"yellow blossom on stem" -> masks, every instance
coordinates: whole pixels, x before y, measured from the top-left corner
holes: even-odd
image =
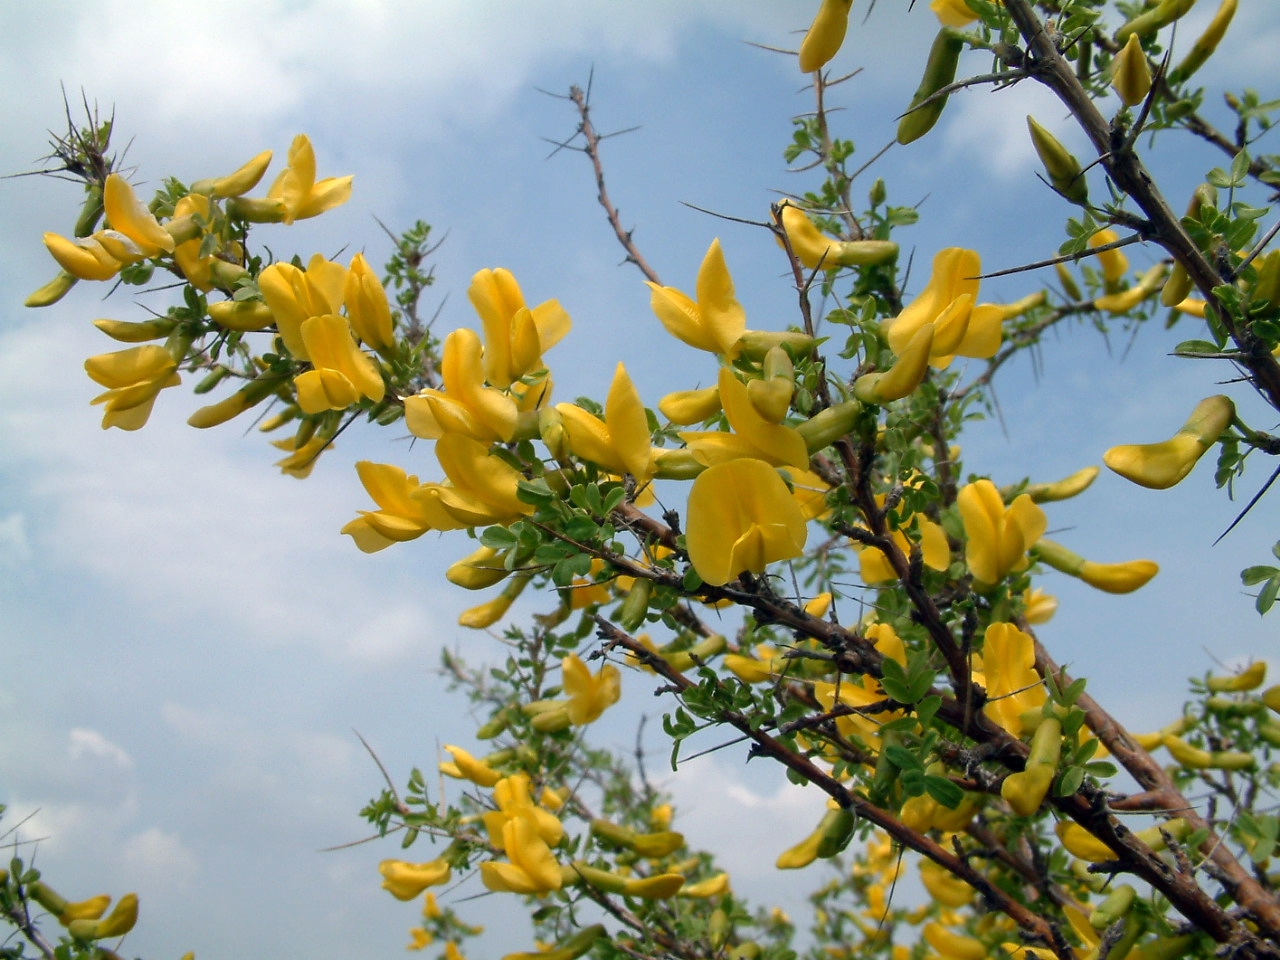
[[[213,263],[217,258],[210,256],[200,256],[203,238],[197,237],[177,244],[173,251],[174,261],[190,284],[202,292],[209,292],[213,287]],[[194,193],[181,198],[174,207],[174,219],[194,215],[206,220],[209,216],[209,197]]]
[[[297,436],[277,441],[272,441],[273,446],[287,452],[287,456],[274,464],[284,473],[299,479],[305,479],[311,472],[319,456],[324,450],[332,448],[332,434],[323,434],[317,433],[300,443]]]
[[[1045,513],[1025,494],[1021,494],[1007,508],[991,480],[982,479],[962,487],[957,496],[957,503],[966,533],[966,561],[976,581],[992,586],[1007,574],[1024,566],[1027,550],[1040,539],[1047,525]]]
[[[568,712],[571,723],[576,726],[584,725],[593,722],[601,716],[605,709],[617,702],[620,697],[620,673],[612,664],[604,664],[596,674],[592,675],[581,659],[574,653],[562,659],[562,686],[568,698]]]
[[[1120,281],[1128,271],[1128,261],[1121,249],[1117,248],[1098,251],[1094,254],[1098,260],[1103,272],[1104,282],[1110,287]],[[1088,241],[1089,248],[1094,248],[1117,242],[1120,238],[1118,233],[1110,228],[1105,228],[1094,233]]]
[[[268,167],[273,155],[271,149],[261,152],[230,174],[222,177],[199,180],[192,184],[191,191],[196,194],[205,194],[223,198],[239,197],[257,185]]]
[[[378,402],[385,396],[385,383],[376,362],[358,349],[348,320],[336,314],[310,317],[301,324],[301,336],[314,368],[295,377],[298,405],[305,414],[318,414],[330,409],[344,410],[358,402],[362,396]]]
[[[1020,630],[1013,623],[992,623],[985,632],[982,660],[984,677],[988,700],[984,710],[987,716],[1015,736],[1020,736],[1027,732],[1023,719],[1024,714],[1042,707],[1048,696],[1035,669],[1034,641],[1030,635]]]
[[[571,320],[557,300],[549,300],[533,308],[528,307],[518,283],[509,271],[498,268],[481,270],[474,275],[468,290],[468,297],[481,320],[484,334],[484,367],[487,380],[495,387],[504,389],[522,378],[538,371],[543,365],[542,354],[561,340],[571,328]]]
[[[730,358],[737,354],[736,344],[745,331],[745,312],[735,296],[733,283],[724,260],[720,243],[717,239],[712,242],[698,272],[696,287],[696,302],[677,289],[647,282],[652,291],[651,307],[668,332],[690,346]]]
[[[417,478],[395,465],[361,461],[356,464],[357,472],[367,492],[379,507],[378,511],[360,511],[360,516],[343,527],[341,533],[351,536],[363,553],[376,552],[394,543],[412,540],[432,529],[453,529],[460,526],[432,502],[415,496],[422,487]]]
[[[563,825],[551,812],[534,804],[530,791],[530,782],[527,774],[519,773],[502,779],[494,786],[493,799],[497,809],[485,813],[482,818],[491,844],[501,850],[505,850],[503,831],[506,823],[514,819],[524,820],[531,824],[538,836],[549,846],[557,845],[563,837]]]
[[[799,66],[802,72],[809,73],[820,69],[834,57],[842,45],[847,29],[849,14],[853,0],[822,0],[819,9],[802,42],[799,53]]]
[[[809,458],[807,446],[801,434],[795,428],[765,420],[752,402],[747,388],[728,367],[722,367],[718,376],[718,391],[726,418],[732,431],[692,431],[679,433],[697,461],[709,466],[740,458],[757,459],[778,466],[788,466],[803,470],[807,469]]]
[[[951,552],[945,531],[937,524],[921,516],[904,519],[901,527],[910,528],[913,522],[919,525],[919,544],[925,565],[934,570],[946,570],[951,561]],[[860,577],[864,584],[878,584],[897,580],[898,576],[882,550],[874,546],[869,546],[859,550]],[[902,528],[891,531],[891,538],[903,555],[909,557],[913,546]]]
[[[487,889],[497,892],[510,892],[520,894],[541,894],[560,889],[563,880],[560,867],[548,844],[528,819],[517,817],[505,821],[502,827],[502,848],[510,862],[490,861],[480,864],[481,879]]]
[[[1138,34],[1130,34],[1125,44],[1113,59],[1111,69],[1111,84],[1124,105],[1131,107],[1141,103],[1146,97],[1152,86],[1152,76],[1146,55],[1142,48]]]
[[[311,317],[337,314],[342,306],[347,270],[339,264],[330,262],[319,254],[315,254],[308,263],[305,271],[285,262],[276,262],[263,269],[258,280],[259,288],[274,317],[278,331],[286,347],[295,358],[306,361],[309,357],[301,332],[302,323]]]
[[[945,366],[953,355],[984,358],[994,355],[999,345],[998,336],[993,339],[989,321],[970,331],[981,271],[980,258],[976,251],[955,247],[941,250],[935,255],[930,280],[917,297],[895,318],[886,322],[884,330],[891,349],[900,356],[920,328],[929,323],[936,326],[930,352],[935,366]]]
[[[415,899],[429,887],[448,883],[451,876],[451,866],[443,857],[430,862],[415,864],[393,859],[383,860],[378,867],[384,879],[382,887],[398,899],[406,901]]]
[[[385,289],[375,272],[371,269],[362,254],[358,253],[353,256],[345,278],[343,298],[351,326],[363,344],[379,352],[394,343],[393,320]]]
[[[102,917],[110,903],[112,898],[106,894],[101,894],[83,901],[67,903],[58,915],[59,922],[65,927],[74,920],[82,919],[96,920]]]
[[[427,504],[438,504],[455,523],[451,526],[440,526],[439,529],[507,524],[534,511],[532,506],[519,500],[517,493],[521,474],[504,461],[490,454],[486,445],[462,434],[450,434],[441,438],[436,445],[436,456],[450,483],[425,485],[413,496]]]
[[[140,248],[143,257],[154,257],[162,252],[171,253],[176,245],[174,239],[159,223],[155,217],[137,197],[132,188],[121,175],[113,173],[106,178],[103,188],[103,203],[106,220],[110,228],[124,234]]]
[[[1048,594],[1039,588],[1031,588],[1023,593],[1024,611],[1023,615],[1028,624],[1036,625],[1048,622],[1056,612],[1058,605],[1057,598]]]
[[[1223,394],[1201,400],[1186,422],[1171,439],[1159,443],[1111,447],[1104,455],[1104,462],[1110,469],[1137,484],[1152,489],[1166,489],[1179,483],[1229,426],[1235,415],[1234,403]]]
[[[62,269],[73,278],[83,280],[107,280],[118,272],[122,264],[108,252],[99,240],[94,237],[68,239],[50,231],[43,234],[43,240],[50,253]]]
[[[286,224],[316,216],[346,202],[350,198],[353,176],[329,178],[317,182],[314,149],[307,135],[299,134],[294,139],[288,152],[288,166],[281,172],[268,190],[267,198],[281,202],[284,211],[283,220]]]
[[[180,384],[176,361],[166,349],[157,345],[149,344],[122,351],[94,356],[85,361],[85,370],[93,380],[109,390],[93,399],[91,404],[104,404],[103,428],[116,427],[126,430],[137,430],[147,422],[155,400],[160,390]]]
[[[446,744],[444,748],[453,758],[452,762],[439,762],[438,767],[441,773],[454,778],[468,780],[482,787],[492,787],[502,778],[502,774],[488,766],[484,761],[478,759],[461,747]]]
[[[482,361],[483,348],[479,336],[471,329],[461,328],[446,336],[442,349],[441,372],[444,390],[426,390],[416,396],[404,398],[406,424],[413,435],[423,439],[436,439],[448,434],[460,434],[487,442],[496,440],[509,441],[514,436],[519,413],[515,400],[507,394],[485,384]]]
[[[576,405],[564,403],[556,405],[555,409],[560,414],[570,450],[573,454],[596,464],[615,475],[630,474],[642,483],[651,479],[656,469],[647,416],[639,396],[622,363],[618,363],[605,404],[605,417],[603,421]]]
[[[1058,543],[1043,537],[1035,544],[1034,556],[1048,565],[1105,592],[1123,594],[1139,589],[1158,573],[1159,567],[1154,561],[1143,559],[1111,564],[1103,564],[1089,561]]]
[[[710,467],[695,479],[689,498],[686,525],[686,540],[691,563],[704,582],[717,586],[728,582],[744,572],[762,573],[770,562],[801,556],[808,532],[799,508],[776,470],[763,460],[735,459]]]
[[[505,616],[513,602],[517,599],[532,578],[530,574],[518,574],[511,577],[500,594],[491,600],[465,610],[458,618],[459,625],[474,629],[484,629],[492,625]]]
[[[73,919],[67,925],[68,931],[73,937],[83,940],[92,940],[112,938],[122,936],[130,931],[135,926],[138,916],[138,899],[135,893],[127,893],[119,899],[109,915],[101,919]]]
[[[978,15],[962,0],[932,0],[929,6],[944,27],[961,28],[978,19]]]

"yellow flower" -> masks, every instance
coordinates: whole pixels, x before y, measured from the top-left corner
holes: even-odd
[[[146,423],[157,395],[162,389],[180,384],[176,362],[166,349],[157,345],[149,344],[122,351],[94,356],[85,361],[85,370],[95,382],[110,389],[92,400],[91,404],[104,404],[103,428],[116,427],[126,430],[137,430]]]
[[[958,493],[957,502],[966,533],[966,561],[975,579],[982,584],[994,584],[1007,574],[1024,566],[1026,551],[1043,536],[1047,522],[1044,512],[1025,494],[1019,495],[1007,509],[991,480],[981,479],[962,488]]]
[[[46,232],[42,238],[50,253],[62,269],[73,277],[84,280],[105,280],[115,275],[121,267],[122,263],[111,255],[96,237],[79,238],[72,240],[51,232]]]
[[[1089,585],[1106,592],[1117,594],[1129,593],[1140,588],[1158,573],[1158,565],[1152,561],[1143,559],[1111,564],[1102,564],[1089,561],[1052,540],[1041,538],[1035,545],[1034,553],[1037,558],[1053,568],[1078,578]]]
[[[564,691],[568,697],[568,714],[572,725],[579,726],[594,722],[609,707],[620,699],[620,676],[617,668],[610,664],[604,664],[594,677],[580,658],[572,654],[562,660],[563,677],[562,682]]]
[[[198,236],[176,245],[173,251],[174,261],[191,285],[203,292],[208,292],[213,288],[212,278],[213,264],[216,258],[212,256],[200,256],[203,238]],[[209,196],[193,193],[179,200],[174,208],[174,219],[195,215],[206,221],[209,216]]]
[[[453,778],[469,780],[482,787],[492,787],[502,778],[501,774],[462,748],[447,744],[443,747],[453,758],[453,762],[442,762],[437,765],[440,772]]]
[[[642,483],[652,478],[656,469],[647,416],[639,396],[623,365],[619,362],[606,401],[604,422],[574,404],[559,404],[554,408],[561,416],[570,451],[577,456],[595,463],[615,475],[630,474]]]
[[[102,917],[111,901],[111,897],[106,894],[100,894],[84,901],[67,903],[58,916],[59,922],[66,927],[71,921],[79,919],[96,920]]]
[[[805,522],[795,501],[776,470],[764,461],[756,459],[735,459],[710,467],[696,478],[690,493],[686,522],[686,540],[691,563],[704,582],[717,586],[727,583],[743,572],[762,573],[770,562],[801,556],[808,533]]]
[[[1031,588],[1024,592],[1023,596],[1024,608],[1024,616],[1028,624],[1036,625],[1048,622],[1056,612],[1058,605],[1057,598],[1044,592],[1039,588]]]
[[[732,432],[720,431],[692,431],[679,433],[698,462],[709,466],[740,458],[763,460],[776,466],[788,466],[803,470],[809,466],[808,450],[803,438],[796,429],[779,423],[771,423],[762,416],[751,401],[748,389],[727,366],[719,371],[718,389],[724,412]]]
[[[989,320],[971,330],[973,313],[979,285],[980,259],[976,251],[954,247],[941,250],[934,256],[931,279],[917,297],[895,318],[886,323],[885,332],[889,345],[895,354],[901,355],[920,328],[929,323],[935,327],[930,353],[935,366],[945,366],[953,355],[983,358],[993,355],[999,344],[999,338],[992,338]]]
[[[394,465],[360,461],[355,465],[362,484],[380,509],[376,511],[360,511],[360,517],[343,526],[341,533],[351,536],[363,553],[376,552],[394,543],[412,540],[432,529],[452,529],[458,526],[450,517],[431,503],[413,495],[423,488],[416,477]]]
[[[451,865],[442,858],[426,863],[414,864],[399,860],[389,859],[380,863],[379,870],[384,878],[382,886],[398,899],[406,901],[415,899],[429,887],[448,883],[451,875]]]
[[[314,316],[302,321],[302,340],[311,359],[312,368],[292,381],[298,392],[298,405],[304,413],[322,413],[328,410],[344,410],[365,396],[376,402],[385,396],[387,389],[376,363],[358,348],[346,318],[331,314],[324,316]]]
[[[118,174],[112,173],[107,177],[103,187],[103,201],[106,220],[111,229],[121,232],[137,245],[144,258],[156,257],[160,252],[173,252],[176,242],[138,198],[126,180]]]
[[[560,867],[548,844],[539,834],[535,826],[527,818],[517,817],[505,821],[502,827],[502,848],[510,862],[489,861],[480,864],[481,880],[487,888],[496,892],[509,892],[521,894],[541,894],[560,889],[563,880]]]
[[[820,7],[802,42],[799,53],[799,68],[807,73],[819,70],[835,56],[842,44],[845,36],[852,0],[822,0]]]
[[[449,484],[427,484],[413,496],[425,503],[437,503],[454,522],[454,526],[441,526],[437,529],[507,524],[534,511],[532,506],[519,500],[517,493],[521,474],[501,459],[490,455],[486,445],[461,434],[450,434],[440,438],[436,446],[436,456],[448,479]]]
[[[508,441],[514,436],[519,411],[513,398],[501,391],[484,385],[482,358],[483,350],[479,336],[471,329],[461,328],[450,333],[443,343],[441,369],[444,391],[429,390],[405,399],[406,424],[413,435],[425,439],[436,439],[448,434],[460,434],[485,442],[497,440]]]
[[[411,942],[405,948],[410,951],[420,951],[431,945],[434,941],[434,935],[422,928],[411,928],[410,931]]]
[[[385,290],[381,282],[361,253],[353,255],[345,280],[343,297],[350,323],[356,334],[365,345],[375,350],[382,350],[394,342],[393,321]]]
[[[659,411],[671,422],[678,425],[689,425],[703,422],[721,411],[721,404],[718,387],[710,387],[700,389],[674,392],[663,397],[658,404]]]
[[[1113,248],[1095,253],[1103,272],[1103,276],[1108,289],[1122,279],[1128,271],[1128,261],[1120,248]],[[1105,228],[1093,234],[1088,241],[1090,247],[1093,248],[1116,242],[1121,238],[1115,230],[1109,228]]]
[[[222,198],[239,197],[258,184],[269,165],[273,155],[272,151],[266,150],[258,154],[229,175],[197,181],[191,185],[191,193],[211,195]]]
[[[494,786],[493,797],[497,809],[483,814],[482,818],[491,843],[500,850],[505,850],[505,825],[512,820],[522,820],[529,823],[537,835],[549,846],[557,845],[563,837],[563,825],[552,813],[534,804],[530,792],[530,782],[527,774],[519,773],[502,779]]]
[[[320,454],[326,449],[332,448],[332,436],[315,434],[299,446],[297,436],[277,441],[272,441],[272,445],[288,453],[285,458],[275,463],[283,473],[304,480],[311,472]]]
[[[971,10],[964,0],[932,0],[930,8],[936,15],[943,26],[955,28],[963,27],[978,19],[978,15]]]
[[[1022,716],[1025,712],[1039,709],[1048,698],[1040,677],[1034,668],[1034,642],[1031,636],[1010,623],[993,623],[986,629],[982,656],[983,672],[988,699],[984,711],[987,716],[1016,737],[1028,731],[1029,727],[1023,722]]]
[[[1129,35],[1128,41],[1114,58],[1111,67],[1111,84],[1125,106],[1135,106],[1145,99],[1152,85],[1152,76],[1146,55],[1142,48],[1138,35],[1134,33]]]
[[[919,540],[925,565],[935,570],[946,570],[951,560],[951,551],[945,532],[940,525],[920,516],[918,520],[919,526]],[[881,550],[873,545],[859,550],[860,577],[864,584],[872,585],[897,580],[898,576]],[[902,528],[891,532],[891,538],[905,556],[910,556],[911,546]],[[901,526],[908,527],[912,524],[909,517]]]
[[[485,343],[484,358],[485,375],[490,384],[502,389],[542,368],[542,354],[562,339],[571,327],[571,320],[557,300],[549,300],[531,309],[527,307],[518,283],[509,271],[499,268],[481,270],[475,274],[468,290],[468,296],[482,322]]]
[[[1152,489],[1166,489],[1179,483],[1191,470],[1206,451],[1215,443],[1231,423],[1235,415],[1234,403],[1223,394],[1201,400],[1185,423],[1171,439],[1153,444],[1115,446],[1106,451],[1103,458],[1106,465],[1115,472],[1137,484]]]
[[[342,410],[357,403],[362,395],[378,403],[385,396],[385,384],[377,364],[372,358],[359,350],[347,319],[333,314],[308,318],[301,324],[301,336],[313,368],[294,378],[298,405],[305,414],[317,414],[331,409]]]
[[[288,153],[288,166],[278,176],[267,192],[268,199],[280,201],[284,209],[283,221],[287,224],[296,220],[314,217],[347,201],[351,194],[352,176],[325,179],[317,183],[315,179],[316,169],[314,150],[308,136],[300,134],[294,138]]]
[[[696,302],[677,289],[648,282],[652,291],[651,306],[655,314],[669,333],[690,346],[731,358],[737,354],[736,344],[745,330],[745,312],[735,296],[733,282],[726,265],[718,237],[712,243],[699,269],[696,286]]]
[[[305,272],[289,263],[279,262],[270,265],[261,272],[258,282],[263,298],[273,314],[280,336],[289,352],[297,359],[304,360],[310,359],[301,332],[302,323],[311,317],[337,314],[342,306],[347,270],[339,264],[330,262],[317,253],[312,257]]]
[[[728,873],[722,872],[704,880],[693,884],[683,886],[680,890],[680,895],[693,898],[704,899],[722,895],[729,892],[730,886]]]

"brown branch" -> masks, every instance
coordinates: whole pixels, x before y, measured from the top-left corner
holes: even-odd
[[[1120,127],[1115,127],[1103,117],[1035,13],[1029,0],[1012,0],[1005,6],[1028,46],[1026,65],[1033,77],[1054,92],[1072,114],[1095,148],[1100,162],[1118,189],[1132,199],[1148,218],[1150,236],[1184,268],[1203,297],[1213,306],[1228,334],[1241,350],[1240,365],[1246,370],[1253,385],[1275,409],[1280,410],[1280,363],[1257,337],[1239,325],[1213,294],[1214,288],[1226,284],[1230,279],[1200,251],[1155,185],[1154,180]]]
[[[722,709],[717,718],[751,739],[757,753],[775,760],[804,777],[843,806],[882,829],[900,844],[929,858],[979,891],[988,905],[1010,917],[1030,939],[1052,948],[1062,960],[1074,960],[1071,951],[1054,933],[1052,926],[1047,920],[1021,904],[958,856],[932,839],[904,825],[895,813],[885,810],[854,794],[839,780],[761,729],[752,719],[734,710]],[[597,633],[607,646],[623,648],[666,680],[674,692],[681,695],[696,685],[647,648],[602,617],[596,616]]]
[[[633,263],[650,282],[661,285],[659,277],[646,261],[633,242],[632,231],[623,228],[618,210],[611,202],[605,184],[603,167],[600,159],[599,144],[603,138],[598,134],[590,117],[590,107],[588,94],[574,84],[570,89],[569,98],[578,110],[579,124],[575,136],[581,135],[585,145],[577,148],[589,157],[595,174],[598,201],[605,210],[607,217],[616,237],[626,252],[625,262]]]

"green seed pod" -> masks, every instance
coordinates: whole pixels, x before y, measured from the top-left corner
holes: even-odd
[[[932,129],[940,117],[947,100],[946,95],[929,100],[935,93],[953,82],[955,78],[960,54],[964,47],[964,42],[958,34],[944,28],[937,35],[931,47],[923,76],[906,114],[900,119],[896,139],[901,144],[908,144],[922,137]]]
[[[628,632],[633,632],[643,625],[648,609],[653,587],[653,581],[644,577],[636,579],[622,604],[617,617],[619,626]]]
[[[1128,914],[1136,897],[1136,892],[1133,887],[1127,884],[1120,884],[1089,914],[1089,924],[1096,930],[1101,931],[1105,930],[1115,922]]]

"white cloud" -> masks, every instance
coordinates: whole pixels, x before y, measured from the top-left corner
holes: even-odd
[[[14,512],[0,518],[0,567],[12,567],[20,565],[30,559],[31,551],[26,532],[26,518],[22,513]]]
[[[87,757],[105,760],[114,766],[124,769],[131,769],[135,766],[132,757],[121,747],[109,740],[98,731],[85,728],[73,728],[68,734],[69,746],[68,754],[71,760],[76,761]]]
[[[123,845],[122,866],[128,882],[144,889],[149,886],[155,889],[160,887],[181,889],[187,886],[199,871],[199,862],[196,853],[185,845],[179,836],[156,827],[152,827],[126,838]]]

